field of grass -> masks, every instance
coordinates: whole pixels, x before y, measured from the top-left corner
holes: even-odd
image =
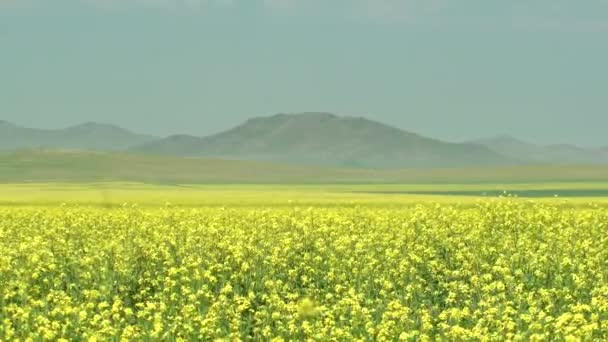
[[[21,183],[0,185],[0,340],[218,340],[306,340],[326,341],[371,340],[385,341],[402,340],[607,340],[608,327],[608,198],[584,196],[590,192],[608,189],[608,182],[476,184],[242,185],[161,185],[110,182],[106,183]],[[544,198],[496,197],[490,191],[546,194]],[[555,198],[555,193],[569,194],[575,197]]]
[[[402,169],[376,169],[313,167],[266,162],[221,160],[168,157],[80,151],[27,150],[25,151],[0,153],[0,183],[57,182],[139,182],[159,184],[478,184],[523,183],[608,182],[608,166],[553,166],[549,165],[529,166],[449,168],[423,169],[418,168]]]

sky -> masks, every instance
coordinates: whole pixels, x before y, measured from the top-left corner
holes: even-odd
[[[225,130],[249,118],[282,113],[317,111],[364,117],[435,138],[457,141],[507,134],[536,143],[573,143],[587,146],[608,144],[608,0],[515,0],[509,1],[455,0],[0,0],[0,119],[30,127],[59,128],[90,121],[116,124],[139,132],[159,135],[182,134],[206,135]]]

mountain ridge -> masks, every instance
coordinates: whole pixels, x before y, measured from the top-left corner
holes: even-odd
[[[506,163],[510,159],[491,151],[482,145],[462,143],[450,143],[426,137],[362,117],[340,116],[329,113],[306,112],[291,114],[281,113],[266,117],[252,118],[224,132],[204,137],[182,136],[172,136],[139,146],[133,151],[155,154],[164,154],[194,157],[219,157],[223,158],[274,161],[304,164],[346,166],[353,167],[386,167],[393,168],[404,167],[478,165],[493,165]]]
[[[180,134],[162,137],[135,133],[116,125],[91,121],[59,129],[26,128],[4,120],[0,120],[0,150],[6,151],[33,148],[117,151],[187,157],[217,158],[231,160],[254,160],[325,166],[382,168],[479,166],[537,164],[608,164],[608,147],[587,148],[566,144],[541,145],[527,142],[506,134],[462,142],[448,142],[418,134],[360,116],[341,116],[326,112],[302,112],[298,113],[279,113],[269,116],[253,117],[227,130],[207,136]]]
[[[124,150],[129,148],[158,138],[153,136],[135,133],[131,131],[115,125],[90,122],[59,129],[44,129],[23,127],[0,119],[0,150],[12,150],[32,148],[82,149],[99,150]]]
[[[479,139],[471,141],[485,146],[492,150],[510,157],[516,157],[524,160],[529,163],[575,164],[608,164],[608,149],[599,148],[585,148],[571,144],[555,144],[543,145],[530,143],[508,135],[498,135],[493,137]]]

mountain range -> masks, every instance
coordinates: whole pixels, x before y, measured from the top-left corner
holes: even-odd
[[[475,140],[469,142],[483,145],[510,158],[517,158],[528,163],[549,164],[608,164],[608,147],[592,148],[585,148],[573,145],[565,144],[539,145],[526,142],[507,135],[502,135],[495,137]]]
[[[316,165],[333,165],[353,167],[381,167],[385,168],[454,166],[475,165],[494,165],[507,163],[509,159],[479,144],[463,143],[450,143],[425,137],[363,118],[341,117],[327,113],[302,113],[298,114],[278,114],[270,117],[254,118],[230,130],[207,137],[198,137],[179,135],[155,141],[136,147],[133,151],[158,154],[252,160],[279,161],[283,162]]]
[[[229,130],[210,136],[175,135],[163,138],[135,133],[117,126],[91,122],[63,129],[38,129],[21,127],[5,121],[0,121],[0,151],[38,148],[113,151],[123,151],[138,154],[166,155],[170,156],[282,162],[296,164],[372,168],[445,167],[518,165],[529,164],[608,164],[608,146],[595,149],[566,145],[541,146],[525,142],[509,136],[501,136],[458,143],[448,142],[426,137],[361,117],[338,116],[330,113],[296,113],[253,118]]]
[[[41,129],[21,127],[5,121],[0,121],[0,150],[12,150],[37,148],[70,149],[117,151],[123,150],[158,139],[159,138],[147,135],[137,134],[117,126],[90,122],[63,129]]]

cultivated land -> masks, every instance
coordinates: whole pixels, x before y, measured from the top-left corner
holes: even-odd
[[[104,183],[72,183],[0,184],[0,205],[9,206],[58,206],[62,204],[108,207],[117,207],[134,205],[148,207],[160,207],[168,205],[179,207],[218,206],[251,206],[255,207],[266,206],[288,207],[295,206],[309,207],[330,206],[359,206],[394,207],[435,202],[469,204],[484,200],[497,200],[501,197],[519,196],[518,201],[529,201],[558,203],[565,206],[577,206],[592,203],[596,205],[608,204],[608,183],[540,183],[480,184],[412,184],[408,185],[388,184],[353,184],[293,185],[269,184],[265,185],[243,184],[188,185],[160,185],[137,183],[108,182]]]
[[[608,172],[601,166],[473,168],[382,170],[307,167],[259,162],[191,159],[80,151],[25,151],[1,155],[0,162],[0,340],[216,340],[292,340],[345,341],[365,339],[382,341],[405,340],[606,340],[608,336]]]
[[[492,198],[402,194],[411,191],[474,191],[488,189],[489,184],[423,185],[155,185],[136,183],[72,183],[22,184],[0,184],[0,339],[67,340],[82,339],[105,340],[295,340],[344,341],[362,339],[383,341],[418,340],[605,340],[608,336],[608,200],[584,197],[555,199]],[[528,189],[608,189],[608,183],[496,184],[495,188]]]

